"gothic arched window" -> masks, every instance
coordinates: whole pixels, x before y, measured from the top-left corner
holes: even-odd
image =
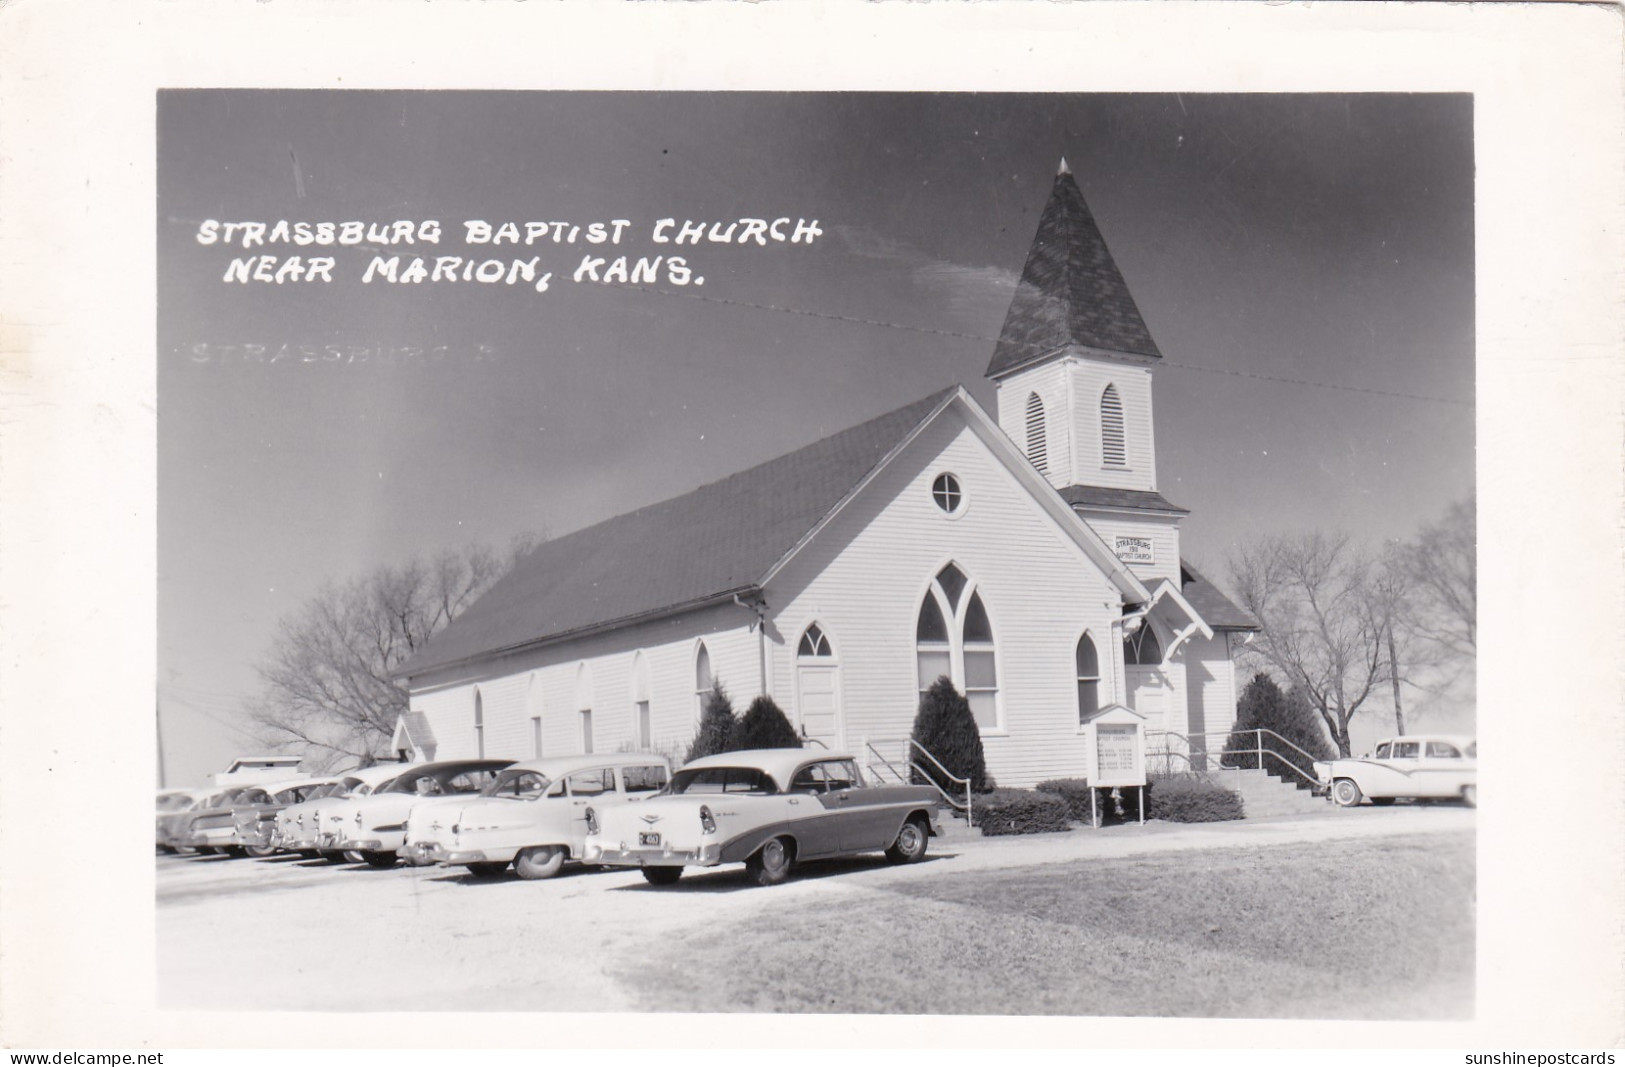
[[[983,730],[999,727],[996,641],[982,598],[963,572],[951,562],[937,573],[922,603],[916,622],[917,671],[919,692],[923,695],[937,679],[944,676],[965,693],[976,721]]]
[[[1048,473],[1047,448],[1044,403],[1037,393],[1033,392],[1029,396],[1026,403],[1026,453],[1029,460],[1041,473]]]
[[[798,656],[808,658],[831,658],[833,654],[830,644],[826,636],[818,624],[814,621],[803,634],[798,646]]]
[[[1142,619],[1140,625],[1124,638],[1124,665],[1135,665],[1156,666],[1161,664],[1163,659],[1162,647],[1148,620]]]
[[[1114,384],[1106,387],[1100,399],[1100,413],[1103,467],[1127,467],[1125,422],[1124,411],[1119,394]]]
[[[1078,642],[1075,656],[1076,668],[1079,724],[1084,723],[1099,711],[1099,692],[1100,674],[1097,650],[1089,635],[1085,632]]]

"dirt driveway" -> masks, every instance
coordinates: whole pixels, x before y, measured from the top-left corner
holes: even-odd
[[[933,842],[933,858],[915,867],[893,868],[878,857],[811,866],[785,885],[764,890],[747,884],[739,867],[691,873],[676,887],[648,887],[637,872],[570,870],[547,882],[475,878],[460,870],[399,867],[388,871],[280,857],[264,860],[164,856],[158,859],[157,926],[161,1008],[347,1011],[392,1010],[623,1011],[684,1010],[688,1001],[681,972],[650,982],[638,965],[667,946],[703,942],[709,930],[771,929],[774,915],[839,914],[862,899],[873,907],[919,908],[919,894],[951,881],[969,887],[1018,869],[1078,870],[1089,862],[1190,853],[1193,869],[1237,849],[1311,844],[1334,862],[1339,849],[1423,834],[1460,836],[1470,857],[1474,812],[1459,807],[1402,807],[1327,812],[1323,815],[1196,826],[1158,824],[1015,838],[956,837]],[[792,1002],[757,1010],[833,1010],[830,1004]]]

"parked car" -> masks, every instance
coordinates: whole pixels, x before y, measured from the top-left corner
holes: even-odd
[[[279,849],[298,853],[312,859],[324,858],[332,862],[342,862],[343,854],[340,849],[322,850],[319,846],[321,812],[340,800],[366,795],[397,777],[415,764],[386,763],[344,772],[334,783],[317,789],[305,801],[288,807],[279,813],[276,844]]]
[[[669,763],[663,756],[624,754],[592,754],[541,759],[517,763],[502,771],[479,795],[454,804],[415,805],[408,816],[403,857],[417,865],[461,866],[480,876],[498,875],[511,864],[520,878],[529,880],[553,877],[569,861],[581,861],[585,846],[587,805],[603,810],[614,803],[647,798],[665,787],[670,777]]]
[[[431,798],[450,799],[477,793],[514,761],[505,758],[431,762],[411,767],[368,795],[342,800],[322,809],[322,830],[318,845],[321,849],[357,852],[369,866],[385,868],[395,865],[405,841],[405,824],[412,807]]]
[[[1459,798],[1471,807],[1476,805],[1476,738],[1456,735],[1424,734],[1390,738],[1380,741],[1369,756],[1315,762],[1314,771],[1334,803],[1346,807],[1357,806],[1363,798],[1378,806],[1391,804],[1398,798]]]
[[[277,823],[280,812],[309,798],[319,789],[331,783],[333,779],[304,777],[283,782],[265,784],[263,788],[267,796],[264,800],[251,803],[239,803],[232,808],[236,840],[250,856],[261,857],[272,855],[277,850],[276,839]]]
[[[248,806],[268,802],[269,796],[261,785],[249,785],[228,788],[210,795],[203,804],[193,810],[182,843],[203,854],[222,853],[239,857],[247,854],[243,844],[237,837],[234,810],[238,805]]]
[[[190,819],[190,813],[199,803],[206,791],[191,789],[169,789],[159,791],[156,798],[156,810],[155,833],[157,850],[165,852],[176,852],[181,845],[178,837]]]
[[[925,857],[929,838],[939,832],[940,795],[933,787],[866,784],[853,757],[801,749],[769,749],[731,752],[692,761],[677,772],[666,792],[644,801],[603,810],[588,806],[585,862],[641,868],[644,878],[654,884],[676,883],[686,866],[704,867],[743,862],[755,883],[768,886],[783,881],[794,863],[881,850],[892,863],[913,863]]]

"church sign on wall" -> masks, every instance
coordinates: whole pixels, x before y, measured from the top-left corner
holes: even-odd
[[[1135,563],[1154,564],[1156,559],[1151,538],[1125,536],[1115,536],[1115,553],[1120,560],[1126,563]]]

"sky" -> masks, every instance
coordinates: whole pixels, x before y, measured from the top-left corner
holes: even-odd
[[[418,554],[535,531],[556,536],[732,473],[959,382],[992,411],[994,386],[982,376],[1060,160],[1065,156],[1164,357],[1154,381],[1159,490],[1185,508],[1184,555],[1221,582],[1235,546],[1271,532],[1345,531],[1364,543],[1409,536],[1474,488],[1473,109],[1468,95],[411,92],[191,90],[160,93],[158,116],[158,679],[166,777],[194,782],[255,746],[243,712],[279,621],[321,587]],[[198,239],[206,221],[440,223],[440,243],[254,246]],[[372,256],[530,260],[549,284],[361,281]],[[651,238],[658,221],[815,220],[820,235],[805,242],[658,244]],[[233,258],[331,255],[333,281],[224,281]],[[583,228],[576,242],[468,246],[464,221],[562,222]],[[683,256],[689,283],[665,261],[653,282],[571,280],[583,258],[601,259],[600,278],[616,257]],[[626,219],[620,243],[587,244],[587,225]]]

